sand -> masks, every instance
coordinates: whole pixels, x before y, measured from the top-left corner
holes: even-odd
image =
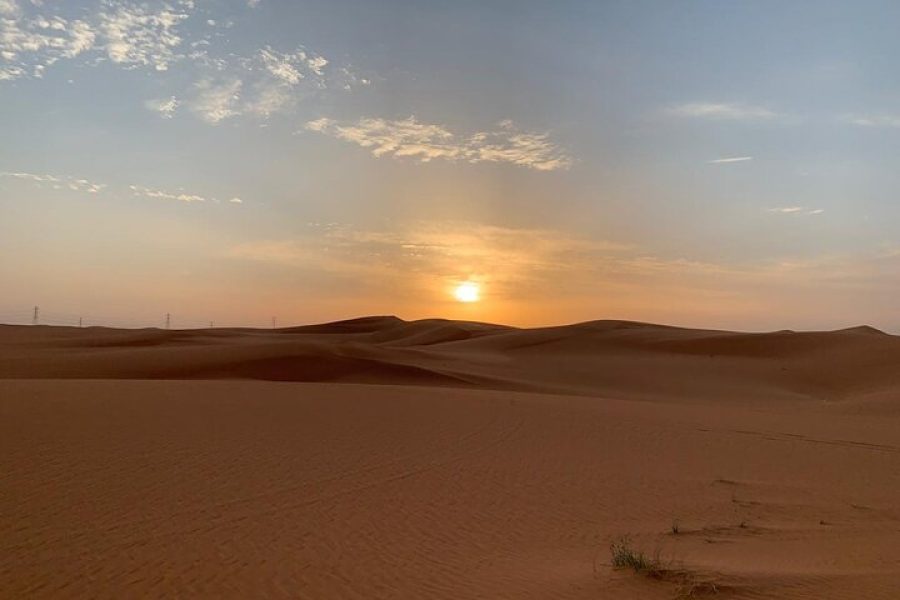
[[[377,317],[326,325],[278,330],[226,329],[179,331],[0,326],[0,596],[7,598],[464,598],[900,598],[900,338],[866,328],[826,332],[744,334],[608,321],[541,329],[519,329],[474,323]],[[623,537],[662,564],[656,574],[613,568],[608,545]]]

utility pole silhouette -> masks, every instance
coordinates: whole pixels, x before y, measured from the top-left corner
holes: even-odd
[[[78,327],[81,328],[83,324],[83,320],[82,317],[79,317],[79,322]]]
[[[33,310],[33,314],[32,325],[38,325],[39,323],[39,307],[35,306]]]
[[[166,315],[166,328],[167,330],[170,329],[171,321],[171,315],[172,314],[168,313]]]
[[[213,328],[214,327],[214,323],[215,322],[211,321],[209,323],[209,328]]]
[[[273,316],[272,319],[272,328],[276,328],[276,317]]]

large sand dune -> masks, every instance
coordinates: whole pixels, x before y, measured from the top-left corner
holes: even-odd
[[[431,598],[900,598],[900,339],[866,327],[827,332],[732,333],[610,321],[537,329],[437,320],[406,322],[389,316],[277,330],[223,329],[180,331],[0,326],[0,597]],[[608,545],[622,536],[666,565],[659,577],[611,567]]]

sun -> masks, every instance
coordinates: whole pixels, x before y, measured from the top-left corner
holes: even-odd
[[[460,284],[455,288],[453,293],[456,299],[461,302],[468,303],[477,302],[480,298],[480,286],[476,283],[468,281]]]

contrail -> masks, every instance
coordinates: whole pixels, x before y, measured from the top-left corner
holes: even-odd
[[[709,164],[718,164],[740,162],[753,160],[753,156],[742,156],[740,157],[733,157],[716,159],[709,161]]]

